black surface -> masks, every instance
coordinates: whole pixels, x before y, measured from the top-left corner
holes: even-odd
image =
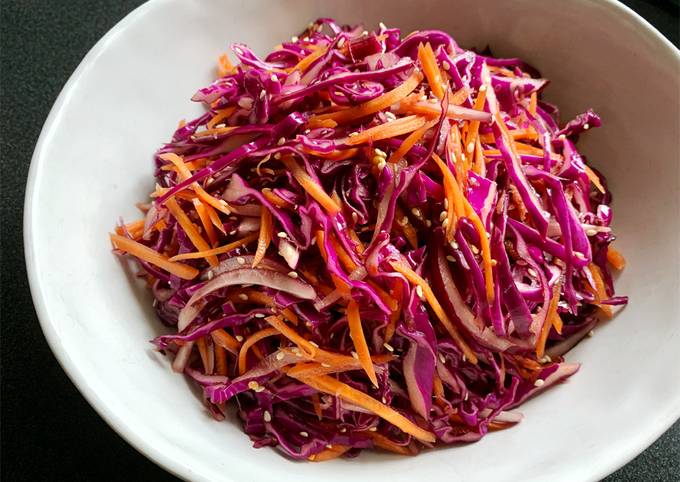
[[[51,106],[65,82],[86,53],[102,35],[141,2],[129,0],[103,1],[86,0],[68,1],[27,0],[0,2],[0,50],[1,62],[0,99],[2,203],[1,246],[2,259],[1,358],[1,476],[4,481],[79,480],[175,480],[171,476],[138,453],[111,430],[85,401],[63,372],[45,342],[32,305],[25,270],[22,241],[22,214],[25,183],[31,156],[41,128]],[[622,469],[607,478],[607,482],[648,480],[663,481],[680,480],[680,422],[676,424],[646,451]],[[627,4],[649,20],[677,46],[679,34],[677,1],[653,2],[627,0]]]

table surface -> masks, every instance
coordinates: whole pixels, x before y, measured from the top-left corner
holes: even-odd
[[[4,0],[0,11],[1,65],[0,73],[2,180],[1,202],[2,304],[1,415],[2,478],[6,480],[176,480],[172,476],[138,453],[106,425],[82,397],[65,375],[49,349],[43,336],[31,301],[24,263],[22,237],[22,214],[25,184],[31,156],[42,125],[61,88],[83,57],[98,39],[141,2],[137,0],[78,0],[66,2],[45,2],[41,0]],[[680,480],[680,421],[648,449],[627,465],[607,478],[607,482],[648,480],[663,481]],[[678,47],[678,0],[627,0],[625,2],[652,23]]]

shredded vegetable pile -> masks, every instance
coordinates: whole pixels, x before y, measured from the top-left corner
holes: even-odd
[[[500,59],[460,48],[447,33],[419,30],[402,38],[399,30],[382,25],[372,33],[322,18],[262,59],[241,43],[231,46],[238,65],[221,56],[217,81],[193,95],[207,110],[200,117],[180,126],[155,156],[156,186],[142,220],[119,224],[111,239],[116,252],[134,257],[153,294],[155,310],[172,332],[152,341],[171,358],[174,370],[185,374],[201,387],[208,410],[222,420],[231,401],[255,447],[274,446],[292,458],[321,461],[374,448],[411,455],[429,446],[477,441],[488,432],[512,426],[522,419],[513,407],[578,371],[578,365],[564,362],[563,355],[627,298],[614,294],[611,270],[624,268],[624,258],[612,246],[610,196],[605,179],[579,153],[574,143],[585,130],[600,126],[600,118],[590,110],[560,127],[557,108],[539,99],[547,83],[535,69],[516,58]]]

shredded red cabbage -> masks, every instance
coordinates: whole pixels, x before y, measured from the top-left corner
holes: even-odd
[[[442,31],[419,31],[402,38],[398,29],[382,27],[372,32],[322,18],[262,59],[241,43],[231,46],[238,65],[221,56],[219,78],[191,98],[206,105],[206,114],[181,126],[155,156],[157,185],[141,221],[120,225],[111,237],[116,250],[138,259],[141,277],[150,285],[159,318],[173,330],[153,341],[158,348],[173,357],[173,367],[202,386],[208,411],[221,420],[229,402],[235,406],[255,447],[274,446],[295,459],[324,460],[375,448],[411,455],[433,445],[477,441],[489,431],[513,426],[522,418],[512,407],[578,371],[578,365],[564,362],[563,355],[628,298],[614,294],[611,268],[623,268],[623,258],[612,246],[610,195],[604,177],[589,166],[575,146],[578,136],[601,122],[591,109],[560,127],[557,108],[539,99],[548,81],[519,59],[499,59],[462,49]]]

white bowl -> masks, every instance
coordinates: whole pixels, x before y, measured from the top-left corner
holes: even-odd
[[[47,119],[33,157],[26,194],[25,227],[26,258],[33,297],[47,340],[66,372],[103,418],[136,448],[173,473],[191,480],[288,480],[303,481],[378,480],[595,480],[623,465],[652,442],[680,416],[680,260],[679,91],[680,56],[677,50],[647,23],[623,5],[610,1],[525,0],[512,2],[486,0],[376,1],[220,1],[156,0],[142,6],[114,27],[89,53],[67,83]],[[170,135],[178,120],[200,112],[188,99],[195,90],[211,81],[215,60],[230,42],[243,41],[262,53],[322,15],[350,23],[362,21],[374,26],[381,20],[407,33],[414,29],[437,28],[449,31],[462,46],[482,48],[489,44],[497,56],[522,56],[552,81],[546,97],[563,108],[564,119],[591,106],[603,117],[604,127],[586,135],[580,144],[593,163],[605,172],[615,195],[615,228],[629,265],[618,281],[618,292],[630,295],[630,305],[613,321],[598,328],[595,337],[580,344],[567,358],[584,363],[580,372],[569,381],[522,406],[526,419],[514,429],[491,434],[476,444],[426,452],[412,459],[367,453],[355,460],[337,460],[321,464],[291,462],[270,449],[254,450],[236,422],[213,422],[183,378],[171,372],[166,359],[152,351],[148,341],[163,329],[150,310],[150,296],[128,276],[112,253],[107,234],[120,215],[134,220],[135,202],[144,200],[153,183],[151,154]]]

